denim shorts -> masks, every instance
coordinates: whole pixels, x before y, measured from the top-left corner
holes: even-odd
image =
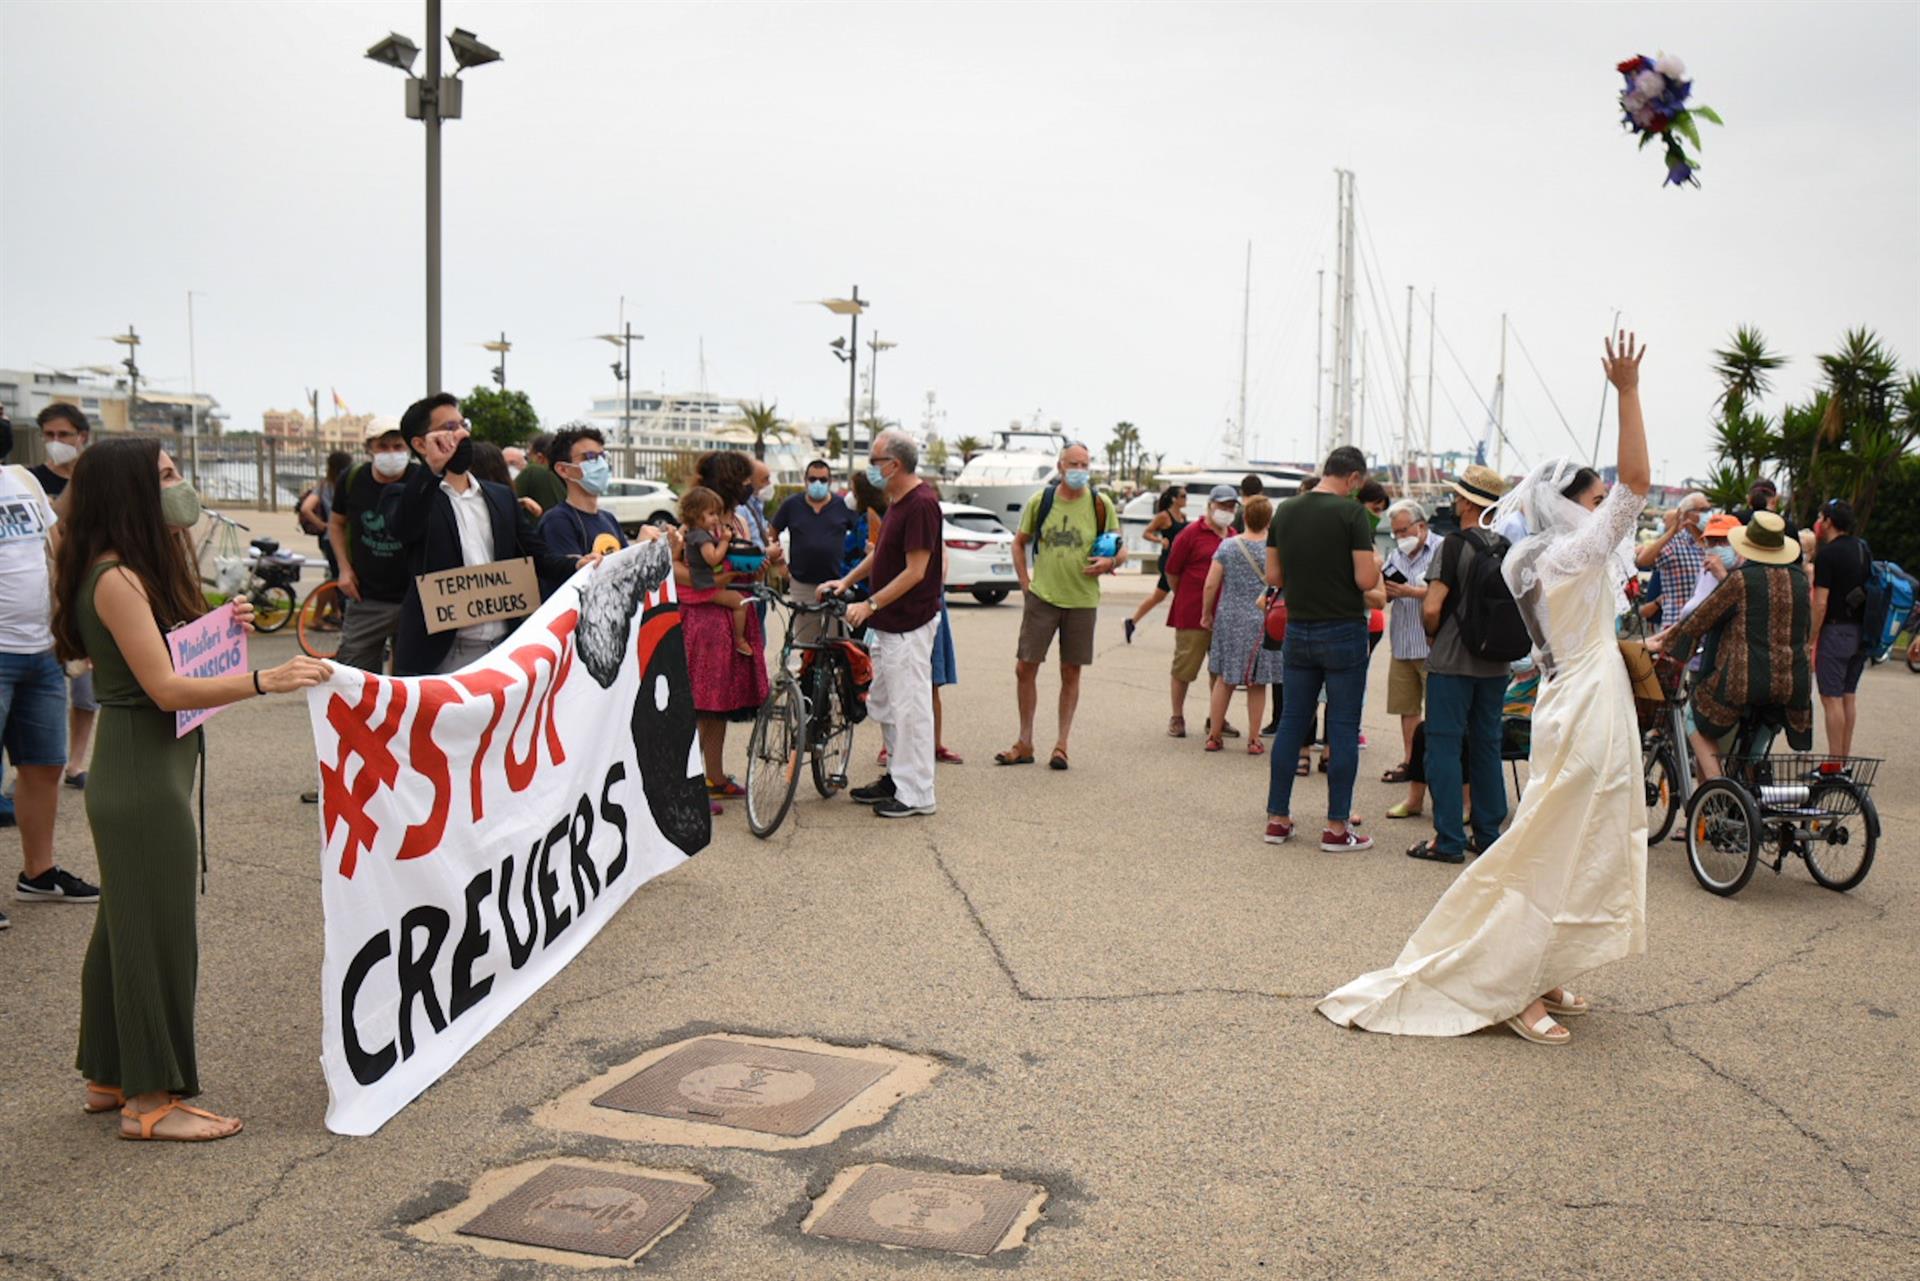
[[[51,650],[35,654],[0,653],[0,741],[10,762],[16,766],[61,766],[67,762],[67,678]]]

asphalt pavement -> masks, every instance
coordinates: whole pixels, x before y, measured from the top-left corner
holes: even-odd
[[[1128,647],[1119,626],[1145,584],[1122,578],[1110,587],[1066,773],[1045,769],[1056,679],[1043,672],[1039,766],[997,769],[990,757],[1014,738],[1012,656],[1020,603],[952,605],[960,684],[946,692],[946,740],[967,762],[939,767],[937,817],[891,822],[806,792],[773,840],[754,840],[733,804],[705,853],[644,887],[582,955],[374,1137],[339,1138],[322,1126],[318,812],[297,799],[315,770],[303,701],[284,697],[236,706],[210,727],[210,878],[201,909],[199,1036],[206,1105],[245,1118],[245,1134],[207,1147],[118,1143],[111,1120],[81,1116],[73,1062],[79,969],[94,909],[8,903],[15,926],[1,935],[0,1276],[36,1278],[481,1278],[576,1274],[419,1240],[405,1229],[457,1203],[487,1171],[557,1154],[695,1173],[716,1189],[642,1264],[655,1275],[695,1278],[953,1277],[1006,1268],[1044,1277],[1884,1277],[1920,1275],[1920,1092],[1914,849],[1920,838],[1920,679],[1896,664],[1866,675],[1858,751],[1888,757],[1876,792],[1884,827],[1871,876],[1849,895],[1820,889],[1797,862],[1725,900],[1701,891],[1673,842],[1649,858],[1650,952],[1594,973],[1579,986],[1596,1004],[1567,1049],[1534,1047],[1503,1031],[1434,1041],[1342,1031],[1312,1012],[1316,997],[1392,957],[1455,872],[1400,855],[1423,829],[1381,817],[1403,790],[1376,781],[1398,759],[1398,726],[1385,715],[1386,654],[1373,663],[1358,803],[1380,848],[1346,856],[1261,842],[1267,760],[1165,736],[1171,636],[1159,611]],[[534,1112],[625,1059],[707,1029],[896,1048],[939,1061],[933,1084],[823,1148],[764,1151],[627,1142],[542,1128]],[[803,1237],[798,1225],[839,1170],[869,1163],[1001,1175],[1046,1187],[1046,1207],[1022,1248],[980,1260]],[[84,875],[96,867],[79,795],[63,793],[58,857]],[[1295,811],[1310,832],[1325,800],[1321,776],[1302,783]],[[872,775],[877,731],[861,729],[855,781]],[[262,663],[292,650],[281,636],[257,644]],[[13,831],[0,833],[0,867],[16,855]]]

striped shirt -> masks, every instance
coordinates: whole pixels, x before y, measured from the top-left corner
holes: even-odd
[[[1429,641],[1421,616],[1423,601],[1412,597],[1397,597],[1388,602],[1389,639],[1392,657],[1403,660],[1423,660],[1429,656]],[[1424,545],[1410,558],[1396,544],[1385,561],[1385,571],[1397,570],[1413,585],[1424,585],[1431,570],[1437,567],[1437,553],[1444,539],[1429,529]]]

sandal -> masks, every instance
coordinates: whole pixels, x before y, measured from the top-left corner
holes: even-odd
[[[944,747],[936,747],[935,758],[937,762],[957,765],[964,764],[964,759],[956,753]]]
[[[1408,766],[1403,763],[1383,773],[1381,781],[1388,784],[1400,784],[1408,781]]]
[[[1389,819],[1402,819],[1422,817],[1423,809],[1413,808],[1403,801],[1384,811],[1385,817]]]
[[[1186,724],[1183,716],[1174,716],[1169,719],[1167,732],[1168,736],[1174,738],[1185,738],[1187,734]]]
[[[97,1095],[110,1101],[97,1107],[90,1098],[83,1106],[83,1111],[88,1114],[100,1114],[115,1110],[125,1106],[126,1102],[124,1093],[119,1087],[102,1085],[87,1080],[84,1084],[89,1096]]]
[[[1308,777],[1311,773],[1311,761],[1304,753],[1297,762],[1295,771],[1296,777]]]
[[[1055,747],[1050,756],[1049,765],[1052,770],[1067,771],[1070,767],[1067,751],[1062,747]]]
[[[1541,997],[1545,1008],[1550,1014],[1563,1017],[1584,1015],[1590,1012],[1592,1007],[1587,999],[1567,991],[1563,988],[1555,988],[1561,999],[1556,1000],[1550,994]]]
[[[1256,736],[1248,740],[1246,751],[1249,756],[1259,756],[1265,754],[1266,748],[1260,737]]]
[[[1505,1025],[1525,1040],[1535,1044],[1554,1046],[1565,1045],[1571,1041],[1571,1032],[1554,1021],[1550,1015],[1543,1015],[1537,1022],[1530,1026],[1524,1022],[1522,1016],[1517,1015],[1505,1020]]]
[[[1207,738],[1205,743],[1204,750],[1208,752],[1218,752],[1223,750],[1224,744],[1222,740],[1219,736],[1210,734]]]
[[[1028,765],[1036,763],[1032,744],[1016,743],[1013,747],[995,754],[994,759],[996,764],[1001,766]]]
[[[717,781],[707,779],[707,789],[710,799],[738,798],[745,795],[745,789],[730,774]]]
[[[137,1134],[121,1128],[120,1138],[134,1141],[211,1142],[240,1133],[244,1126],[236,1120],[234,1130],[229,1133],[189,1137],[156,1134],[154,1130],[159,1122],[174,1111],[182,1111],[209,1121],[224,1121],[229,1119],[192,1106],[179,1099],[174,1099],[165,1105],[145,1112],[136,1111],[131,1105],[120,1108],[120,1115],[137,1123],[140,1128]]]

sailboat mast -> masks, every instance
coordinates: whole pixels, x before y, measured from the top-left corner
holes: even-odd
[[[1251,264],[1252,245],[1249,239],[1247,246],[1243,296],[1242,346],[1235,448],[1236,452],[1235,464],[1244,463],[1247,449],[1247,384],[1249,345]]]
[[[1437,289],[1430,289],[1429,316],[1429,359],[1427,375],[1424,449],[1430,481],[1433,477],[1433,443],[1432,439],[1434,371]]]
[[[1336,260],[1335,345],[1333,364],[1333,407],[1330,443],[1334,446],[1353,444],[1354,428],[1353,348],[1354,344],[1354,256],[1353,173],[1345,170],[1336,170],[1339,177],[1338,244]]]
[[[1317,465],[1322,456],[1323,432],[1323,395],[1326,373],[1324,358],[1324,339],[1325,335],[1324,312],[1324,268],[1316,270],[1316,348],[1314,432],[1312,461]]]
[[[1495,471],[1504,477],[1504,451],[1505,435],[1504,431],[1507,330],[1507,314],[1503,312],[1501,319],[1500,365],[1496,384],[1495,419]]]
[[[1414,447],[1414,441],[1411,419],[1411,347],[1413,328],[1414,289],[1410,284],[1407,289],[1407,311],[1405,344],[1403,348],[1402,448],[1403,461],[1402,482],[1403,486],[1411,481]]]

